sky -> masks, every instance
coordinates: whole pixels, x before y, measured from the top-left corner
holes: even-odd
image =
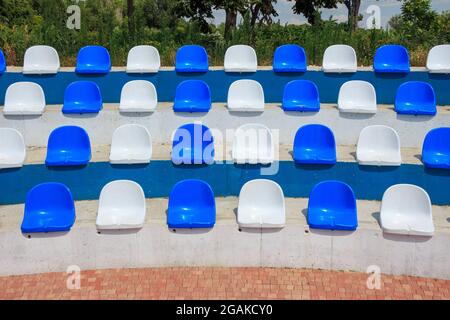
[[[363,21],[359,22],[361,27],[366,26],[366,20],[370,14],[366,13],[367,8],[372,5],[376,5],[380,7],[381,26],[385,27],[392,16],[400,13],[402,1],[394,0],[362,0],[361,5],[360,12],[363,16]],[[288,23],[289,24],[301,24],[306,22],[306,19],[301,15],[294,14],[292,10],[293,2],[286,0],[277,0],[276,9],[279,15],[274,21],[280,20],[282,24]],[[332,16],[334,20],[341,21],[347,21],[347,8],[343,5],[339,5],[338,9],[322,9],[322,18],[325,20]],[[450,10],[450,0],[431,0],[432,8],[437,11],[441,11]],[[225,21],[225,14],[223,10],[215,11],[215,17],[213,22],[217,25]]]

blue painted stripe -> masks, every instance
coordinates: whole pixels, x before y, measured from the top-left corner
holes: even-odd
[[[0,171],[0,204],[7,204],[24,203],[27,192],[34,186],[43,182],[60,182],[66,184],[71,190],[76,200],[93,200],[98,199],[102,187],[109,182],[118,179],[127,179],[134,180],[142,186],[147,198],[158,197],[168,197],[170,191],[175,184],[182,179],[193,178],[203,179],[210,184],[216,196],[237,196],[243,184],[252,179],[261,178],[259,165],[216,164],[201,166],[175,166],[169,161],[153,161],[147,165],[112,165],[108,163],[91,163],[84,167],[58,167],[48,168],[44,165],[28,165],[19,169],[6,169]],[[286,197],[308,197],[314,185],[322,181],[331,179],[344,181],[352,187],[358,199],[375,200],[381,200],[384,191],[392,185],[399,183],[408,183],[417,185],[425,189],[429,194],[433,203],[437,205],[450,205],[450,170],[434,169],[428,169],[423,166],[406,164],[399,167],[382,167],[360,166],[356,163],[348,163],[342,162],[335,165],[297,165],[291,161],[280,161],[278,174],[271,176],[262,176],[280,183],[282,187]]]
[[[261,83],[265,92],[266,103],[281,103],[284,86],[290,81],[296,79],[304,79],[313,81],[318,86],[322,103],[336,103],[340,86],[345,82],[351,80],[364,80],[373,84],[377,93],[377,100],[379,104],[393,104],[397,88],[405,81],[424,81],[430,83],[435,90],[438,105],[450,105],[450,75],[440,74],[431,74],[427,72],[411,72],[407,74],[376,74],[370,71],[362,71],[352,74],[326,74],[320,71],[309,71],[305,73],[289,73],[283,74],[275,73],[271,70],[263,70],[250,74],[226,73],[222,70],[215,70],[200,74],[186,74],[173,71],[161,71],[156,74],[128,74],[124,72],[112,72],[106,75],[83,75],[72,72],[61,72],[55,75],[24,75],[20,73],[6,73],[0,76],[0,104],[3,105],[5,91],[10,84],[20,81],[30,81],[38,83],[44,88],[47,104],[63,104],[64,89],[72,82],[79,80],[91,80],[98,84],[102,92],[104,103],[118,103],[120,99],[121,88],[128,81],[139,79],[151,81],[157,89],[159,101],[164,102],[170,102],[174,100],[175,92],[177,85],[184,80],[193,78],[203,80],[211,87],[212,102],[226,102],[229,85],[234,81],[242,78],[253,79]]]

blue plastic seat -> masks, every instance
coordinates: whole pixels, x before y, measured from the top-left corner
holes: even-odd
[[[175,133],[173,139],[172,154],[172,162],[176,164],[212,164],[214,160],[214,142],[212,134],[209,128],[199,123],[192,123],[181,126]]]
[[[274,72],[307,72],[307,66],[306,55],[303,48],[297,45],[293,44],[287,44],[278,47],[275,51],[274,55],[273,64],[273,68]]]
[[[307,217],[308,223],[311,228],[334,230],[356,230],[357,226],[358,226],[356,200],[354,193],[350,186],[340,181],[325,181],[316,185],[313,189],[310,195],[308,205],[308,213]]]
[[[46,162],[46,166],[70,166],[85,165],[91,160],[91,149],[89,137],[86,131],[82,128],[75,126],[62,126],[52,131],[49,137],[48,142]]]
[[[216,215],[215,200],[213,191],[207,183],[201,180],[195,179],[189,179],[178,182],[173,188],[170,194],[169,199],[167,221],[169,228],[211,228],[215,225]]]
[[[306,80],[293,80],[286,84],[284,89],[282,106],[283,110],[288,111],[304,111],[315,112],[320,110],[320,105],[319,92],[317,86],[312,81]]]
[[[187,80],[180,83],[177,88],[175,97],[174,108],[173,106],[175,112],[208,112],[211,107],[211,96],[210,89],[206,82],[199,80]]]
[[[6,60],[2,50],[0,48],[0,75],[4,73],[6,70]]]
[[[193,73],[208,72],[208,56],[206,51],[204,47],[197,45],[185,45],[178,49],[176,56],[176,67],[175,65],[176,72],[189,73]]]
[[[101,46],[94,45],[92,46],[87,46],[80,49],[78,53],[76,67],[75,72],[83,74],[106,74],[110,72],[111,66],[111,61],[110,56],[108,51],[105,47]]]
[[[385,45],[378,48],[375,54],[373,67],[375,72],[382,73],[409,73],[410,69],[409,55],[407,49],[400,45]]]
[[[94,113],[98,113],[102,108],[102,98],[100,90],[97,84],[91,81],[77,81],[73,82],[66,88],[64,96],[64,102],[62,110],[63,114],[73,114]]]
[[[21,227],[22,233],[56,232],[69,231],[75,222],[75,209],[73,197],[68,187],[60,183],[43,183],[36,186],[29,191],[26,198],[25,208],[23,221]]]
[[[426,167],[435,168],[450,169],[450,127],[443,127],[439,128],[436,128],[429,131],[424,140],[422,151],[422,160]]]
[[[336,164],[336,148],[335,139],[332,131],[327,126],[316,124],[302,126],[297,132],[294,141],[293,153],[295,163],[302,164]]]
[[[428,115],[433,115],[437,114],[435,93],[431,85],[425,82],[417,81],[410,81],[402,84],[399,87],[396,94],[395,105],[395,111],[399,114]]]

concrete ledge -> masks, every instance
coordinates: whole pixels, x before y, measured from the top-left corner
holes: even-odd
[[[286,198],[287,221],[286,227],[280,230],[245,229],[239,232],[235,215],[238,199],[234,197],[216,198],[217,210],[217,222],[214,228],[207,230],[168,230],[166,223],[167,199],[147,199],[147,221],[141,230],[97,232],[95,223],[98,201],[76,202],[77,220],[71,232],[54,234],[35,234],[30,238],[20,233],[20,225],[23,213],[23,205],[0,206],[0,275],[10,275],[65,271],[69,265],[77,265],[84,269],[173,266],[250,266],[333,269],[365,272],[369,265],[378,265],[382,273],[398,275],[410,275],[446,279],[450,279],[448,244],[450,240],[449,207],[432,206],[436,232],[434,237],[402,236],[384,234],[377,221],[380,203],[373,201],[358,201],[358,211],[359,227],[355,232],[331,231],[309,229],[306,222],[307,199]]]
[[[391,127],[397,131],[400,137],[402,148],[421,148],[425,136],[429,130],[437,127],[448,126],[450,122],[450,106],[439,107],[438,113],[435,117],[429,116],[397,115],[392,106],[380,105],[376,115],[340,113],[334,104],[322,104],[320,112],[314,113],[284,112],[278,104],[267,104],[264,113],[242,113],[230,112],[223,103],[215,103],[209,113],[174,113],[171,103],[160,103],[154,113],[119,113],[118,104],[105,104],[103,109],[99,114],[71,115],[63,115],[61,105],[49,105],[42,116],[6,116],[0,113],[0,127],[6,127],[15,128],[23,134],[27,146],[43,147],[47,145],[48,136],[54,128],[64,125],[78,125],[87,130],[93,145],[107,145],[111,143],[112,135],[115,129],[124,124],[135,123],[144,125],[149,131],[155,144],[165,144],[170,143],[173,132],[181,125],[195,121],[201,121],[210,128],[219,130],[225,138],[226,129],[236,129],[242,124],[254,122],[263,124],[274,130],[279,129],[279,143],[288,145],[293,143],[296,132],[300,126],[313,123],[328,125],[334,131],[337,145],[350,146],[355,146],[361,130],[366,126],[378,124],[383,124]],[[221,144],[220,140],[216,139],[217,143]]]

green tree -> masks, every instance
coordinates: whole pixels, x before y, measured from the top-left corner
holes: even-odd
[[[321,20],[321,16],[320,9],[325,8],[330,9],[337,8],[337,4],[341,2],[341,0],[288,0],[291,1],[295,1],[293,8],[294,14],[302,14],[308,21],[311,25],[315,25]]]

